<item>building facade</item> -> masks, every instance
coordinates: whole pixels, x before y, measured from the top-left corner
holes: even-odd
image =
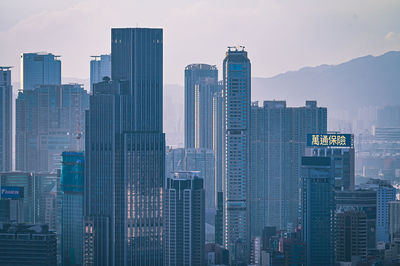
[[[218,88],[218,71],[215,66],[204,64],[193,64],[186,66],[185,71],[185,148],[202,148],[213,149],[213,129],[212,125],[213,117],[212,99],[214,94]]]
[[[205,192],[203,186],[203,179],[198,176],[198,172],[178,172],[166,179],[165,202],[165,265],[204,265],[205,231]]]
[[[55,232],[49,231],[47,225],[42,225],[38,224],[34,225],[18,224],[14,225],[6,224],[0,224],[0,264],[5,265],[42,265],[57,266],[57,236]]]
[[[107,80],[94,85],[94,91],[90,98],[90,109],[86,115],[86,130],[84,208],[84,263],[96,265],[163,265],[163,247],[162,243],[163,225],[162,221],[163,209],[163,192],[165,169],[165,136],[162,132],[162,106],[163,84],[162,80],[163,54],[163,29],[131,28],[112,29],[111,36],[111,81]]]
[[[376,191],[376,197],[377,201],[376,204],[377,208],[376,239],[377,242],[382,242],[389,243],[389,202],[396,200],[396,189],[390,183],[390,181],[377,179],[371,179],[364,185],[362,185],[362,188]]]
[[[302,239],[305,243],[306,247],[306,265],[335,265],[335,222],[334,218],[335,210],[335,197],[334,176],[330,158],[322,157],[312,157],[304,156],[302,159],[302,178],[301,199],[302,235]]]
[[[223,191],[223,174],[224,160],[223,162],[224,154],[224,107],[223,86],[223,82],[219,82],[218,87],[218,92],[214,93],[213,100],[213,147],[215,159],[215,194],[215,200],[216,198],[215,206],[218,207],[218,198],[217,194]]]
[[[10,67],[0,67],[0,172],[6,172],[12,170],[12,131],[12,106],[13,101],[12,99],[13,95],[11,81],[11,72]]]
[[[83,261],[83,207],[84,157],[83,152],[63,152],[62,155],[61,184],[61,196],[62,200],[61,213],[61,260],[63,265],[82,265]]]
[[[224,202],[224,247],[229,250],[232,259],[236,262],[247,262],[249,255],[249,221],[247,205],[248,194],[249,168],[250,154],[249,150],[250,140],[250,110],[251,88],[251,65],[244,47],[229,47],[223,62],[223,81],[225,118],[224,123],[224,161],[223,178],[224,186],[223,190]]]
[[[54,55],[50,53],[43,52],[41,53],[25,53],[21,54],[21,90],[31,90],[38,87],[42,85],[61,85],[61,62],[58,58],[60,57]]]
[[[20,187],[20,192],[19,197],[23,202],[23,222],[28,223],[35,223],[38,219],[38,211],[37,204],[39,201],[38,185],[34,174],[29,172],[10,172],[6,173],[0,173],[0,185],[4,190],[4,187]]]
[[[301,166],[301,156],[305,155],[307,143],[307,134],[316,133],[326,133],[327,127],[327,108],[317,107],[316,101],[307,101],[305,107],[287,107],[285,101],[264,101],[263,106],[253,103],[251,107],[251,156],[250,167],[251,171],[249,191],[250,199],[251,236],[260,236],[264,226],[274,226],[282,230],[293,227],[297,224],[299,199],[298,195]]]
[[[396,242],[400,243],[400,201],[393,201],[389,202],[389,226],[390,242],[392,243]]]
[[[366,214],[367,236],[367,256],[374,255],[376,252],[376,242],[377,206],[376,204],[377,200],[377,195],[376,191],[370,190],[352,190],[347,191],[336,191],[335,194],[336,212],[340,212],[351,211],[355,210],[362,211]]]
[[[51,172],[61,168],[61,153],[65,150],[81,150],[84,146],[84,138],[85,112],[88,108],[88,103],[89,97],[82,85],[76,84],[67,84],[65,85],[43,85],[39,87],[19,92],[16,102],[16,170],[23,171],[42,171]]]
[[[355,263],[360,262],[367,262],[367,217],[365,212],[360,210],[350,210],[336,213],[336,262],[351,262]]]
[[[97,83],[102,81],[104,77],[108,77],[111,78],[111,55],[107,54],[103,54],[105,55],[93,56],[91,57],[93,58],[90,62],[90,92],[93,92],[93,84]]]

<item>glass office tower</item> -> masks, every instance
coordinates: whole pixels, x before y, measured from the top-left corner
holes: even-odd
[[[0,67],[0,172],[11,171],[12,167],[12,101],[11,71],[10,67]]]
[[[83,249],[83,190],[84,158],[83,152],[63,152],[62,155],[61,182],[61,196],[62,200],[61,215],[61,256],[62,264],[66,266],[73,265],[82,265]]]
[[[132,28],[123,29],[112,29],[112,46],[111,78],[94,85],[93,94],[90,98],[90,108],[86,116],[85,190],[84,205],[85,224],[84,263],[96,265],[163,265],[162,239],[163,189],[164,182],[165,136],[162,132],[162,100],[163,34],[162,29]]]
[[[333,266],[335,262],[335,200],[334,169],[331,165],[331,158],[325,157],[302,157],[302,168],[301,209],[303,241],[306,243],[306,261],[307,265],[329,265]]]
[[[213,129],[212,125],[213,117],[213,109],[212,102],[214,93],[217,92],[218,86],[218,71],[216,67],[208,64],[193,64],[186,66],[185,71],[185,148],[202,148],[213,149]]]
[[[106,55],[92,56],[93,59],[90,62],[90,92],[93,92],[93,84],[97,83],[102,81],[104,77],[108,77],[111,78],[111,55],[110,55],[104,54]]]
[[[25,53],[21,54],[21,90],[31,90],[41,85],[61,85],[61,62],[58,58],[60,57],[50,53],[42,52],[40,53]]]

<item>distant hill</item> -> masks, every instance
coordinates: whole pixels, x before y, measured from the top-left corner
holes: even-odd
[[[400,51],[392,51],[379,56],[365,56],[337,65],[323,65],[315,67],[306,67],[296,71],[287,72],[270,78],[252,78],[252,99],[262,101],[268,99],[272,99],[287,100],[289,105],[297,106],[304,105],[305,99],[318,100],[318,105],[328,107],[328,113],[333,114],[338,111],[347,111],[352,112],[361,107],[400,104]]]

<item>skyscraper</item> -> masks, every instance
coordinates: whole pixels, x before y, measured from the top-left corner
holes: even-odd
[[[334,170],[331,165],[331,159],[326,157],[310,157],[306,156],[302,158],[302,178],[301,201],[302,233],[303,235],[302,239],[306,245],[306,261],[307,265],[329,265],[333,266],[335,261],[335,222],[334,218],[335,210],[335,201]]]
[[[213,108],[212,99],[214,94],[217,90],[218,84],[218,71],[215,66],[204,64],[192,64],[185,67],[185,148],[202,148],[213,149],[213,129],[212,125],[213,117]]]
[[[61,185],[61,196],[62,200],[61,213],[61,260],[63,265],[82,265],[83,251],[83,190],[84,158],[83,152],[62,152]]]
[[[93,58],[90,62],[90,92],[93,92],[93,84],[97,83],[102,81],[104,77],[108,77],[111,78],[111,55],[105,54],[104,55],[94,56],[91,57]]]
[[[305,155],[307,140],[307,134],[316,133],[326,133],[327,127],[327,109],[323,107],[317,107],[316,101],[306,101],[305,107],[287,107],[285,101],[265,101],[261,107],[257,102],[251,105],[251,156],[250,167],[251,171],[249,189],[250,203],[251,233],[252,237],[261,235],[264,226],[274,226],[281,229],[293,228],[298,221],[298,211],[299,199],[298,194],[301,169],[301,157]]]
[[[350,210],[346,211],[339,211],[336,215],[336,262],[354,262],[358,261],[367,262],[367,218],[365,212],[361,210]]]
[[[357,210],[358,211],[362,211],[366,214],[367,234],[367,257],[369,256],[376,255],[376,244],[377,204],[377,195],[376,191],[370,190],[349,190],[347,191],[335,191],[335,197],[336,211],[340,213],[341,212]]]
[[[0,172],[11,171],[12,167],[12,101],[12,97],[11,72],[10,67],[0,67]]]
[[[198,175],[203,181],[203,187],[205,191],[205,206],[206,210],[215,210],[215,188],[214,173],[215,175],[214,166],[214,155],[213,150],[200,148],[198,149],[185,149],[184,166],[185,171],[199,171]]]
[[[24,193],[21,193],[23,200],[24,218],[24,222],[29,223],[36,223],[37,216],[36,199],[38,196],[36,189],[37,185],[34,174],[30,173],[18,172],[10,172],[6,173],[1,173],[0,178],[0,187],[20,187]]]
[[[176,172],[173,176],[166,178],[165,205],[165,265],[204,265],[205,231],[205,195],[203,185],[203,179],[198,177],[198,172],[187,171],[185,172]]]
[[[377,218],[376,229],[376,241],[388,243],[389,241],[389,202],[396,200],[396,188],[391,185],[390,181],[377,179],[370,179],[366,184],[360,185],[363,189],[367,189],[376,191],[377,195],[376,194],[377,203],[376,201],[377,211],[377,215],[376,220]]]
[[[390,242],[394,243],[395,242],[400,242],[400,201],[393,201],[389,202],[389,226]]]
[[[162,228],[165,145],[165,136],[162,132],[162,98],[163,34],[162,29],[126,28],[124,29],[112,29],[111,37],[112,57],[111,81],[107,79],[95,85],[93,93],[90,97],[90,109],[87,113],[86,129],[84,211],[85,238],[84,249],[84,262],[96,265],[163,265],[162,242]]]
[[[57,234],[49,230],[47,225],[36,224],[32,225],[22,224],[0,224],[0,261],[2,265],[40,265],[57,266]]]
[[[84,130],[85,118],[84,113],[88,106],[88,95],[81,84],[67,84],[63,85],[43,85],[33,89],[20,91],[16,103],[16,169],[22,171],[46,171],[50,172],[61,168],[61,153],[65,150],[82,150],[84,143]]]
[[[21,54],[21,88],[24,90],[31,90],[41,85],[61,85],[61,62],[58,58],[60,57],[50,53],[42,52],[40,53],[25,53]]]
[[[247,262],[249,253],[248,215],[247,204],[249,173],[249,167],[250,115],[251,83],[251,65],[244,47],[229,47],[223,62],[224,92],[224,107],[225,111],[224,132],[224,140],[225,144],[224,151],[224,205],[224,247],[230,251],[231,258],[237,262]]]
[[[308,134],[307,139],[308,148],[306,150],[306,156],[313,156],[330,157],[332,161],[332,165],[335,169],[335,188],[338,190],[354,190],[355,186],[354,165],[355,165],[354,144],[354,138],[352,134],[340,134],[337,133],[333,134]]]

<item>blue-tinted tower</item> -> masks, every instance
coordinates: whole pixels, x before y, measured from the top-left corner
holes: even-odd
[[[21,54],[21,89],[26,90],[31,90],[41,85],[61,85],[61,62],[58,58],[60,57],[50,53],[42,52],[40,53],[25,53]]]
[[[83,211],[84,165],[84,156],[83,152],[70,152],[62,152],[61,186],[62,209],[61,212],[61,255],[62,265],[82,265],[83,247]]]
[[[162,132],[162,108],[163,84],[162,80],[163,60],[163,29],[131,28],[122,29],[112,29],[111,35],[111,80],[107,79],[93,86],[93,93],[90,97],[90,109],[86,115],[85,191],[84,224],[85,228],[84,263],[95,265],[163,265],[162,228],[164,171],[165,149],[165,136]]]
[[[12,94],[11,75],[11,71],[10,67],[0,67],[0,172],[11,171],[12,167]]]
[[[335,225],[334,221],[335,209],[335,186],[334,169],[331,164],[331,158],[327,157],[302,157],[302,169],[301,208],[302,228],[303,240],[306,245],[306,261],[307,265],[334,265],[335,259]]]

